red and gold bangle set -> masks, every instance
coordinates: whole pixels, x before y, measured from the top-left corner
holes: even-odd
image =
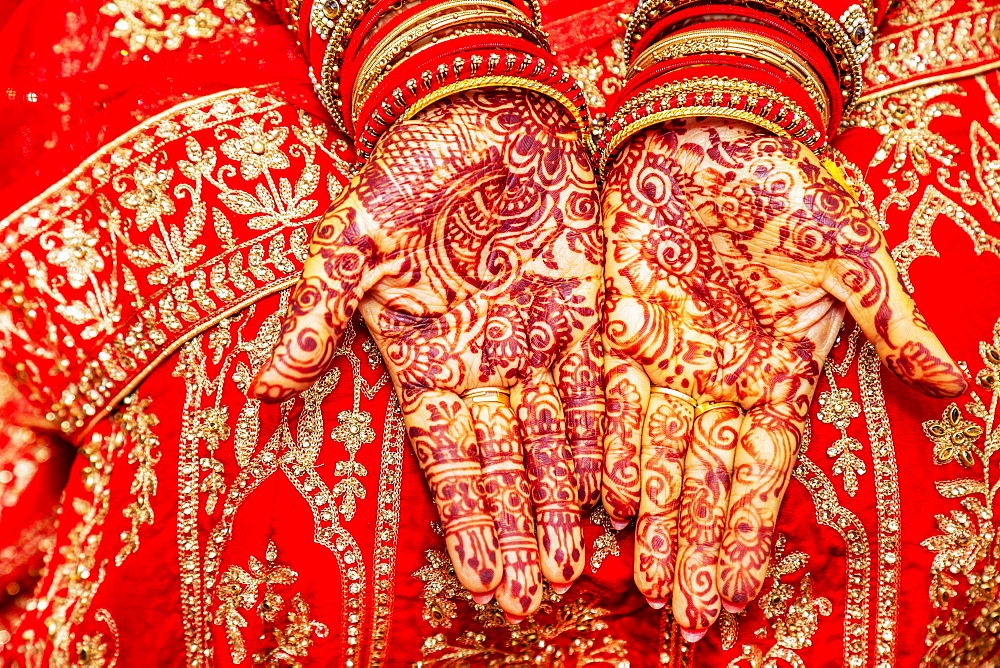
[[[316,84],[325,105],[338,124],[354,139],[359,157],[364,162],[371,154],[379,138],[399,119],[408,118],[438,100],[460,91],[486,87],[512,87],[535,91],[549,96],[567,108],[582,132],[589,122],[583,95],[577,83],[557,63],[539,26],[537,0],[380,0],[374,3],[352,0],[345,5],[334,0],[316,0],[312,8],[312,29],[324,44],[323,65]]]
[[[855,98],[859,69],[844,31],[824,13],[814,18],[815,6],[804,0],[783,0],[782,5],[800,6],[801,11],[780,13],[764,4],[691,4],[691,0],[640,0],[626,32],[629,61],[628,80],[620,94],[617,110],[592,148],[601,171],[627,136],[665,120],[699,115],[728,117],[753,123],[782,136],[796,138],[815,150],[827,143],[829,129],[838,125],[844,105]],[[588,122],[585,101],[579,86],[557,63],[540,28],[537,0],[317,0],[302,3],[310,21],[300,23],[300,37],[310,50],[322,50],[322,68],[314,82],[334,120],[355,140],[360,160],[368,159],[379,139],[396,120],[408,118],[434,102],[459,91],[491,86],[517,87],[545,94],[564,105],[583,132]]]
[[[860,67],[854,60],[856,52],[842,27],[817,8],[801,2],[782,3],[782,15],[762,4],[691,4],[685,0],[663,1],[640,2],[632,16],[626,35],[629,63],[628,79],[621,92],[616,110],[593,147],[600,171],[607,167],[617,148],[632,134],[662,121],[691,116],[718,116],[750,122],[779,135],[797,139],[816,151],[825,148],[831,128],[837,128],[845,103],[850,103],[857,94],[854,84]],[[798,13],[787,11],[789,5],[803,5]]]

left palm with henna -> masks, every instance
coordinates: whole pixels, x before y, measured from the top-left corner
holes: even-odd
[[[357,307],[364,317],[392,375],[410,439],[434,495],[457,577],[480,602],[493,592],[504,611],[518,617],[534,612],[542,599],[542,576],[561,589],[581,574],[584,561],[580,516],[599,499],[601,387],[598,297],[601,289],[601,233],[594,176],[566,111],[547,98],[521,91],[490,90],[458,94],[395,126],[383,137],[371,160],[345,190],[316,229],[310,253],[272,358],[259,373],[251,392],[264,401],[282,401],[309,386],[332,362],[341,333]],[[467,389],[509,388],[511,403],[463,401]]]
[[[695,638],[715,621],[723,604],[733,610],[744,607],[760,590],[769,557],[778,508],[787,485],[822,365],[841,326],[845,304],[886,363],[904,381],[933,396],[954,396],[966,388],[960,372],[921,318],[901,285],[882,236],[867,214],[803,146],[742,123],[711,118],[677,121],[636,135],[627,143],[607,179],[602,210],[607,238],[604,326],[608,416],[605,440],[604,505],[617,526],[636,516],[635,579],[640,590],[656,608],[672,601],[675,620]],[[728,405],[699,414],[684,398],[650,389],[664,387],[700,402],[737,402],[747,413]]]

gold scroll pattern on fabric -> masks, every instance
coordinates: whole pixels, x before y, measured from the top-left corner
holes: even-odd
[[[105,147],[46,192],[1,222],[0,261],[25,266],[16,278],[0,278],[0,316],[11,323],[0,332],[0,346],[11,361],[10,378],[25,396],[48,407],[46,418],[67,433],[82,433],[130,391],[149,368],[186,340],[226,314],[292,283],[307,253],[309,232],[351,168],[337,153],[347,145],[326,126],[262,89],[229,91],[185,103],[148,120]]]
[[[954,509],[935,517],[939,533],[923,541],[921,545],[935,553],[929,595],[939,613],[928,628],[926,643],[928,648],[921,665],[970,666],[987,665],[997,646],[1000,620],[1000,530],[994,510],[1000,485],[998,470],[1000,443],[1000,323],[998,319],[990,338],[980,343],[981,366],[973,376],[977,387],[965,397],[948,405],[940,417],[923,423],[924,434],[934,443],[934,463],[940,465],[956,462],[966,469],[967,476],[942,479],[934,483],[941,497],[954,500]]]
[[[77,637],[75,629],[89,614],[95,596],[113,565],[108,558],[99,559],[98,554],[105,537],[103,527],[111,508],[111,476],[123,458],[134,465],[137,451],[146,452],[151,445],[146,427],[158,421],[149,410],[149,402],[130,397],[119,414],[90,436],[79,450],[83,463],[79,468],[84,495],[70,498],[59,518],[61,523],[72,523],[55,565],[43,579],[41,586],[28,606],[29,611],[37,610],[47,632],[46,637],[38,637],[33,628],[21,632],[17,648],[27,666],[68,666],[85,665],[98,667],[112,664],[116,661],[120,640],[116,624],[110,613],[103,608],[95,611],[93,617],[107,627],[107,634],[93,633]],[[139,548],[138,525],[121,538],[132,549],[118,553],[122,560]],[[140,490],[139,495],[148,494],[150,490]]]
[[[885,19],[886,27],[874,41],[873,55],[864,68],[865,94],[861,101],[873,99],[890,92],[896,92],[931,83],[977,74],[1000,66],[1000,8],[982,3],[970,3],[972,10],[945,16],[954,4],[954,0],[908,0],[897,5]]]
[[[422,617],[431,627],[442,631],[426,638],[421,649],[423,660],[416,663],[416,668],[457,668],[470,665],[483,666],[529,665],[550,667],[596,665],[621,665],[627,658],[626,641],[601,633],[608,629],[608,623],[602,619],[610,614],[609,610],[598,605],[596,596],[571,598],[557,593],[545,582],[542,604],[536,613],[527,617],[518,625],[508,623],[496,600],[483,605],[474,602],[470,593],[460,584],[447,554],[443,550],[428,549],[425,553],[426,565],[416,571],[413,576],[425,583],[420,596],[424,603]],[[596,539],[605,555],[618,551],[606,544],[611,522],[601,509],[595,509],[590,520],[607,531]],[[460,616],[470,619],[480,631],[466,630],[458,634],[448,631]],[[435,533],[443,535],[439,523],[432,523]],[[501,631],[493,640],[486,634]]]
[[[181,347],[173,374],[184,379],[186,388],[178,465],[178,547],[181,564],[181,593],[188,666],[210,665],[213,654],[226,651],[235,663],[246,660],[297,665],[308,657],[311,646],[328,636],[330,627],[341,629],[344,652],[340,660],[358,665],[378,665],[383,660],[393,592],[403,441],[402,418],[394,401],[390,401],[382,440],[380,471],[368,471],[357,456],[378,446],[371,414],[361,408],[363,400],[382,407],[375,396],[389,381],[378,356],[369,354],[366,362],[382,373],[373,384],[361,373],[363,361],[353,350],[360,335],[351,327],[337,350],[337,364],[304,393],[280,406],[280,422],[270,432],[261,429],[260,402],[245,395],[255,372],[269,354],[280,332],[280,317],[289,304],[286,290],[276,310],[254,326],[256,304],[226,319]],[[271,476],[284,476],[308,506],[314,529],[311,541],[328,549],[342,603],[340,620],[317,619],[311,611],[312,603],[299,593],[280,594],[299,579],[299,575],[277,561],[278,546],[246,564],[224,564],[224,553],[233,539],[234,523],[244,502]],[[344,381],[351,383],[352,406],[331,419],[321,405]],[[244,637],[245,615],[256,609],[268,630],[263,650],[256,638]],[[379,509],[374,523],[356,514],[358,502],[377,490]],[[374,526],[373,552],[365,555],[354,532]],[[338,462],[321,470],[320,450],[327,456],[333,451]],[[213,625],[224,629],[227,647],[214,642]],[[363,637],[365,621],[371,620],[371,639]],[[213,528],[204,532],[205,517]],[[377,461],[371,452],[365,460]]]

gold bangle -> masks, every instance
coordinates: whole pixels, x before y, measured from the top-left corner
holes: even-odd
[[[413,103],[401,119],[410,120],[419,112],[436,102],[459,92],[487,87],[508,87],[528,90],[546,95],[566,108],[573,118],[578,130],[583,131],[586,125],[580,110],[573,102],[552,86],[522,77],[511,75],[492,75],[472,78],[452,83],[434,91]]]
[[[679,391],[664,387],[656,386],[652,386],[650,389],[650,394],[659,394],[680,399],[688,403],[693,406],[697,406],[697,401],[689,395]]]
[[[803,87],[816,105],[826,125],[830,120],[830,104],[828,92],[820,77],[806,60],[784,45],[762,36],[731,29],[697,29],[664,38],[640,54],[629,68],[627,76],[631,77],[652,65],[669,59],[702,53],[707,54],[719,53],[751,58],[781,69]]]
[[[820,42],[836,64],[840,83],[845,97],[845,108],[850,108],[860,96],[863,83],[862,64],[868,55],[865,45],[870,45],[874,12],[861,10],[862,30],[857,35],[849,34],[845,26],[853,16],[848,11],[839,21],[829,14],[812,0],[760,0],[760,4],[775,12],[783,19],[797,25]],[[633,46],[642,37],[641,33],[658,18],[695,3],[699,0],[640,0],[632,14],[626,30],[624,42],[624,60],[629,63]],[[866,3],[871,11],[871,3]]]
[[[369,94],[391,69],[392,61],[414,44],[434,33],[465,24],[492,24],[511,27],[518,31],[517,35],[533,41],[539,45],[544,46],[544,42],[539,43],[541,36],[526,19],[509,15],[475,10],[475,11],[458,12],[415,26],[413,30],[403,33],[392,42],[386,41],[371,53],[360,69],[352,91],[351,113],[355,122]],[[458,33],[447,36],[443,41],[459,37]],[[494,34],[483,28],[481,33],[474,34]]]

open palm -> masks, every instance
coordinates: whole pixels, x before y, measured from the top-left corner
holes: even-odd
[[[542,600],[541,575],[560,588],[580,575],[584,562],[580,514],[599,499],[601,390],[598,294],[601,288],[601,233],[594,176],[568,115],[550,99],[521,91],[493,90],[458,94],[393,127],[315,231],[311,251],[274,355],[257,379],[254,392],[263,400],[280,401],[307,387],[329,365],[346,322],[358,307],[386,361],[399,397],[408,434],[434,494],[457,576],[480,601],[494,591],[505,612],[520,616],[532,612]],[[510,405],[462,397],[475,388],[502,388],[510,391]]]
[[[675,619],[695,637],[715,621],[722,605],[741,609],[760,590],[771,548],[778,509],[789,479],[821,367],[839,331],[846,305],[890,368],[905,381],[930,395],[951,396],[965,390],[960,372],[917,313],[900,284],[883,237],[864,210],[801,144],[738,122],[721,119],[686,119],[637,134],[624,148],[607,179],[603,207],[607,243],[604,321],[608,415],[605,442],[604,504],[616,525],[636,516],[635,582],[655,607],[672,600]],[[694,406],[705,402],[734,402],[705,412]]]

